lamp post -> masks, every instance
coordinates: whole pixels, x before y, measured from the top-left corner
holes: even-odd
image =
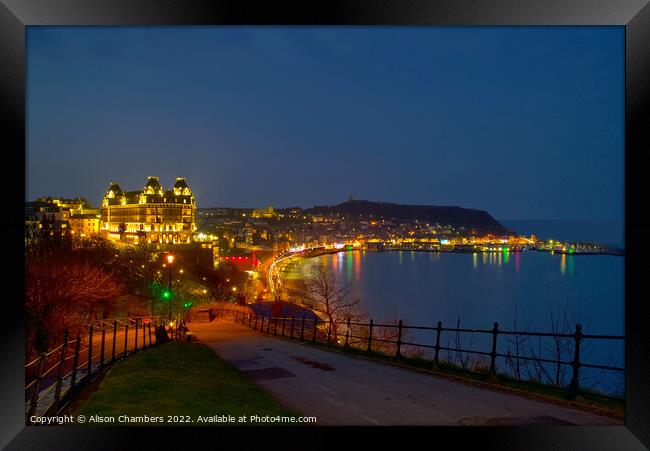
[[[175,256],[171,253],[166,256],[166,258],[169,268],[169,283],[168,288],[171,298],[172,280],[172,264],[174,260]],[[169,313],[169,319],[171,323],[172,309],[171,304],[171,300],[170,298]]]

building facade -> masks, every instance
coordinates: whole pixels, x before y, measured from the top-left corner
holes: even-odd
[[[97,213],[86,213],[72,214],[69,219],[71,231],[73,235],[82,237],[86,236],[97,235],[100,233],[100,225],[101,221],[99,212]]]
[[[150,176],[143,189],[135,191],[123,191],[117,183],[111,183],[102,201],[101,216],[101,233],[110,240],[130,241],[145,240],[152,243],[190,243],[196,229],[195,218],[196,205],[194,196],[187,184],[185,178],[178,177],[171,190],[164,190],[157,176]]]
[[[25,244],[30,245],[40,243],[48,243],[56,247],[69,248],[70,246],[71,232],[69,220],[70,216],[70,211],[47,199],[39,199],[36,201],[25,203]]]

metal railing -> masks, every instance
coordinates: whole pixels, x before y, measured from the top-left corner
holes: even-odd
[[[547,364],[557,366],[568,366],[571,370],[570,382],[565,387],[570,399],[581,393],[580,378],[580,371],[584,368],[624,373],[625,369],[617,366],[585,362],[581,354],[585,340],[608,340],[621,343],[625,340],[624,336],[611,335],[583,334],[581,324],[576,324],[574,333],[555,333],[501,330],[495,321],[491,329],[476,329],[456,327],[444,327],[440,321],[433,327],[406,325],[401,319],[395,324],[375,323],[372,319],[367,323],[348,321],[342,322],[335,322],[298,316],[287,317],[255,314],[249,307],[220,304],[215,309],[218,317],[225,317],[265,334],[336,346],[346,350],[362,351],[368,354],[382,354],[396,360],[402,360],[408,363],[408,356],[404,356],[404,349],[429,349],[432,355],[430,363],[433,368],[437,368],[442,359],[441,351],[477,355],[489,359],[489,366],[485,368],[490,376],[507,375],[504,367],[498,368],[499,358],[514,361],[531,361],[538,365]],[[535,337],[567,340],[572,344],[568,351],[553,358],[547,358],[540,355],[523,355],[499,351],[499,337]],[[444,334],[454,334],[455,338],[462,334],[478,334],[490,338],[489,348],[473,349],[464,347],[457,341],[455,346],[442,346],[441,339]],[[420,343],[410,340],[407,334],[410,330],[431,332],[433,336],[430,343]],[[562,359],[561,355],[568,353],[571,359]],[[602,394],[604,398],[622,399]],[[450,364],[450,358],[445,361]]]
[[[167,339],[180,339],[184,334],[184,329],[179,327],[178,321],[165,327],[165,322],[159,317],[144,317],[114,318],[97,321],[83,327],[83,333],[71,338],[66,330],[61,344],[35,358],[25,365],[25,408],[27,424],[34,424],[33,418],[60,413],[79,390],[93,380],[111,366],[129,356],[153,346]]]

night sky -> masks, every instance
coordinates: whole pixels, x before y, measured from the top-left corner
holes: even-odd
[[[172,27],[131,28],[75,27],[29,27],[27,38],[27,166],[26,201],[42,195],[86,196],[96,207],[113,179],[125,190],[142,189],[148,175],[158,175],[167,189],[177,176],[186,176],[200,207],[282,207],[338,204],[352,195],[358,199],[414,204],[453,205],[486,210],[497,218],[546,219],[623,219],[624,147],[624,27],[459,28],[399,27],[308,28]]]

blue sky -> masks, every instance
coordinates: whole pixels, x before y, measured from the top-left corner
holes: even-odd
[[[486,210],[498,218],[555,219],[623,219],[624,166],[624,31],[622,27],[131,27],[29,27],[27,38],[27,200],[41,195],[84,196],[97,205],[111,180],[128,190],[141,189],[148,175],[158,175],[166,187],[178,176],[186,176],[200,206],[258,207],[271,204],[278,207],[336,204],[349,198],[414,204],[453,205]]]

